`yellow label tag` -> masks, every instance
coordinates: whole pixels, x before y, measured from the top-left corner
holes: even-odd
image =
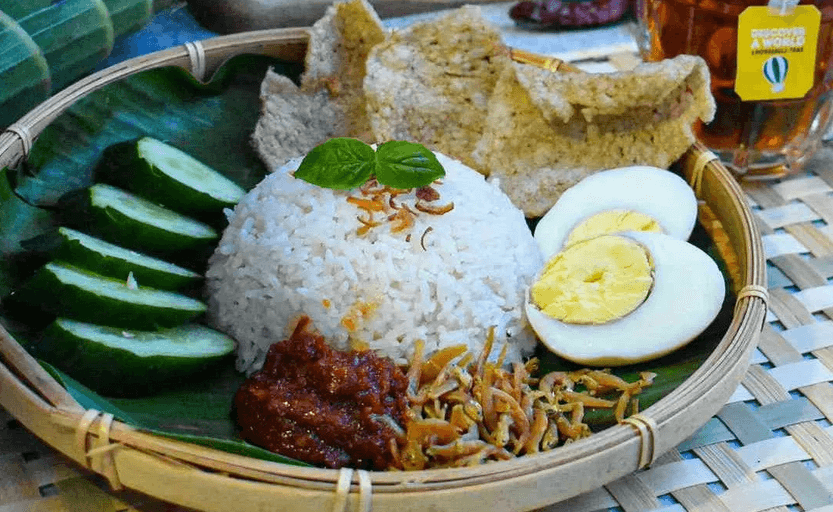
[[[782,14],[776,9],[766,6],[749,6],[741,13],[738,20],[737,69],[735,90],[743,101],[801,98],[813,87],[816,60],[817,46],[821,16],[819,11],[814,5],[799,5],[786,14]]]

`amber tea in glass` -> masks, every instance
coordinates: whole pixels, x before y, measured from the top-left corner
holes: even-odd
[[[711,86],[717,107],[715,118],[710,124],[699,123],[694,127],[697,138],[713,151],[737,174],[752,178],[777,177],[800,169],[808,157],[818,149],[833,117],[831,91],[833,76],[833,0],[793,2],[792,6],[778,0],[780,8],[762,1],[738,0],[640,0],[639,11],[642,39],[639,43],[644,60],[655,61],[683,54],[699,55],[704,58],[711,72]],[[806,95],[797,98],[744,101],[736,89],[738,65],[738,18],[749,6],[766,6],[770,9],[793,9],[796,4],[814,6],[821,13],[812,83]],[[761,74],[776,87],[778,75],[787,72],[786,60],[774,52],[768,69],[761,69]],[[811,72],[803,67],[788,72]]]

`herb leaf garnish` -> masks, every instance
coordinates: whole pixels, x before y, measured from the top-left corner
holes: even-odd
[[[365,183],[375,170],[375,153],[372,147],[356,139],[346,138],[334,138],[314,148],[307,154],[294,174],[295,177],[324,188],[343,189],[352,189]]]
[[[433,153],[421,144],[404,141],[390,141],[379,146],[377,150],[364,142],[351,138],[333,138],[317,146],[307,154],[294,174],[295,177],[324,188],[339,189],[351,189],[364,184],[373,174],[379,183],[393,188],[404,189],[422,187],[445,175],[445,171]]]
[[[443,168],[433,153],[421,144],[404,141],[390,141],[379,146],[376,151],[376,179],[382,184],[395,188],[404,189],[424,186],[445,175]]]

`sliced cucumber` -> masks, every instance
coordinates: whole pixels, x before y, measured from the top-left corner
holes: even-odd
[[[114,43],[114,30],[108,10],[102,0],[65,0],[58,2],[53,2],[48,6],[33,12],[19,19],[18,22],[42,49],[51,70],[53,91],[59,90],[92,69],[112,51]]]
[[[131,331],[86,323],[64,318],[59,318],[47,327],[34,349],[36,355],[53,364],[77,380],[101,394],[113,396],[137,396],[150,394],[163,387],[188,382],[196,374],[208,370],[211,366],[233,353],[234,342],[230,337],[202,325],[188,324],[158,331]]]
[[[34,12],[48,7],[52,4],[52,0],[0,0],[0,10],[11,17],[16,20],[26,16]]]
[[[51,88],[51,78],[48,64],[42,51],[35,42],[16,21],[0,10],[0,130],[11,124],[49,96]]]
[[[99,274],[125,281],[131,272],[139,285],[158,289],[175,291],[199,282],[203,276],[197,273],[166,261],[115,245],[66,227],[60,227],[58,231],[60,242],[53,254],[55,258]]]
[[[154,138],[144,137],[137,140],[116,144],[106,149],[96,172],[96,179],[121,187],[149,200],[185,214],[195,214],[219,211],[223,208],[235,205],[245,193],[242,188],[215,170],[183,151]]]
[[[114,37],[117,39],[123,35],[139,30],[149,22],[153,15],[153,4],[152,0],[103,0],[109,12],[114,28]]]
[[[191,249],[202,249],[218,238],[218,233],[210,226],[112,186],[104,184],[95,184],[87,189],[72,192],[63,198],[59,204],[64,209],[63,224],[92,233],[110,242],[127,248],[145,252],[168,254]]]
[[[17,299],[39,307],[47,312],[81,321],[130,329],[154,329],[179,325],[191,320],[205,312],[206,308],[204,303],[177,293],[149,288],[128,286],[128,282],[102,276],[61,262],[50,262],[39,269],[35,274],[17,293]]]

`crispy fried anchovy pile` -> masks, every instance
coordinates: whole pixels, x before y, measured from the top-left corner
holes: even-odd
[[[515,363],[510,370],[503,366],[506,346],[496,362],[487,361],[494,340],[491,332],[482,353],[476,358],[463,346],[447,347],[423,361],[423,345],[418,343],[407,376],[409,381],[408,398],[411,408],[411,416],[407,424],[404,439],[395,450],[393,468],[409,470],[477,465],[489,461],[504,460],[521,455],[542,452],[590,435],[590,428],[583,421],[585,408],[612,408],[617,420],[622,422],[630,406],[632,414],[638,409],[638,401],[634,397],[653,382],[654,374],[643,371],[638,381],[629,383],[605,370],[584,369],[571,372],[551,372],[535,378],[538,368],[537,358],[524,363]],[[610,394],[618,395],[616,399],[601,398]]]

